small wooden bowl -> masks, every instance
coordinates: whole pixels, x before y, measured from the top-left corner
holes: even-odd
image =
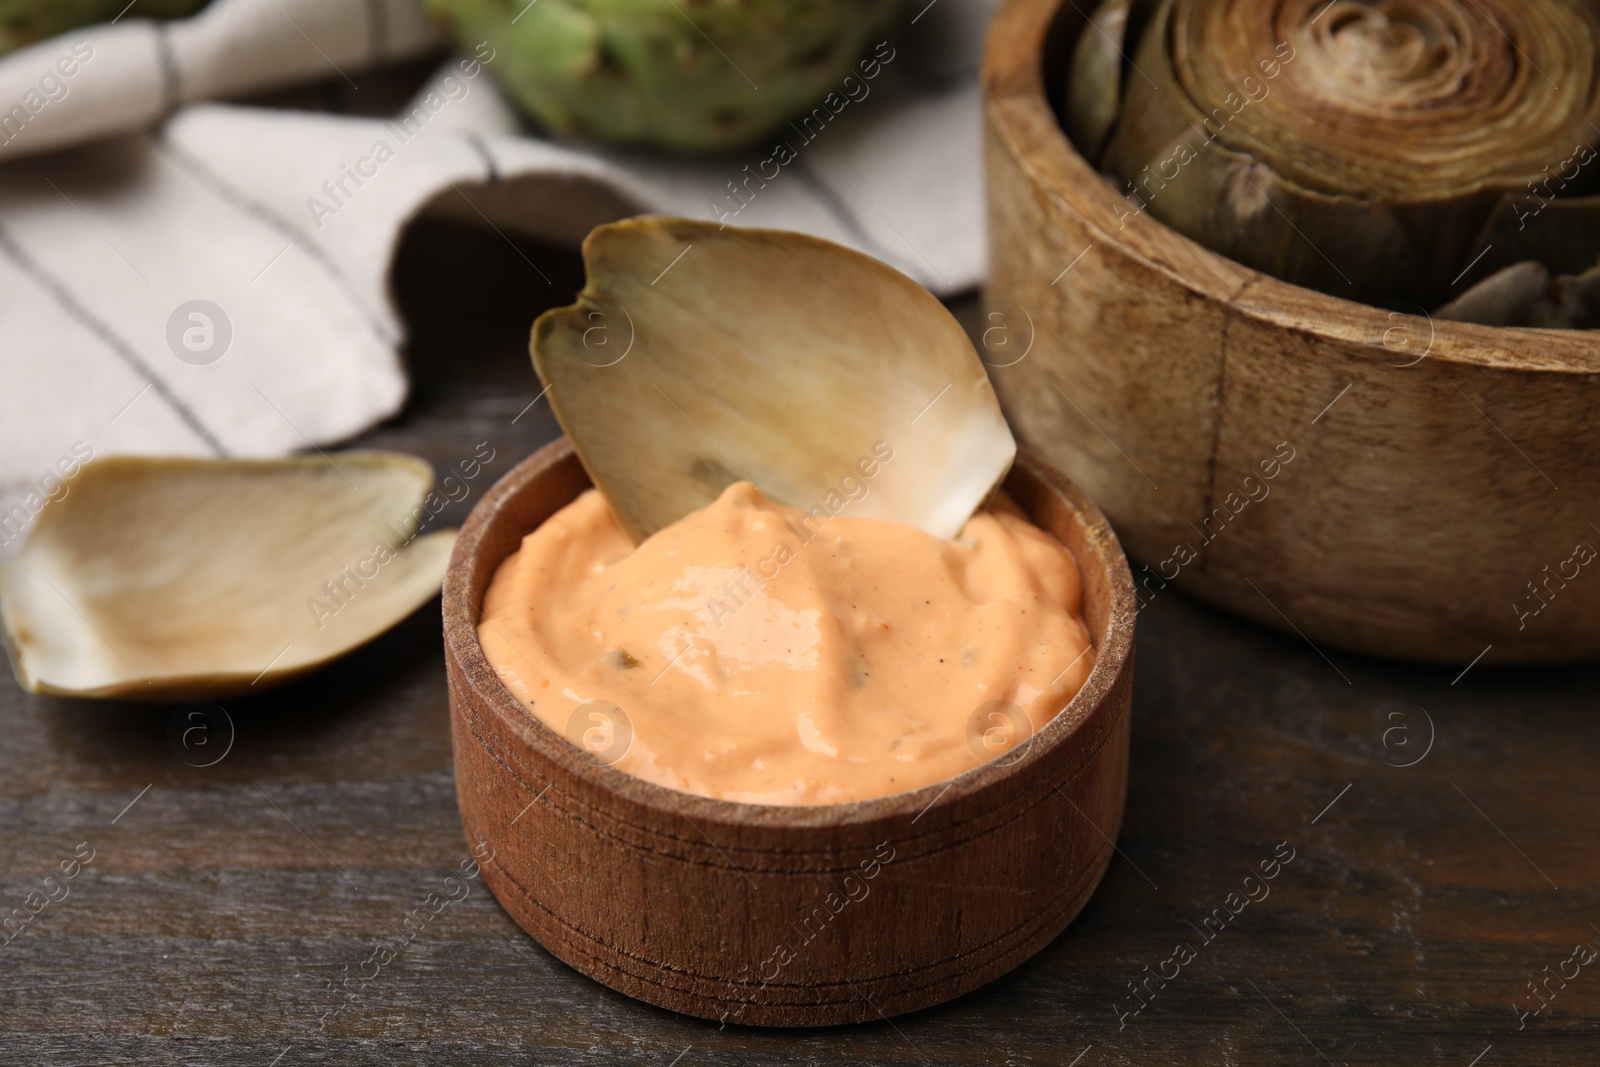
[[[1595,332],[1492,328],[1360,305],[1278,281],[1218,256],[1129,205],[1070,144],[1051,105],[1063,94],[1072,49],[1092,4],[1062,0],[1007,0],[990,28],[984,70],[990,247],[986,326],[1027,357],[988,352],[994,384],[1015,431],[1086,490],[1110,515],[1130,552],[1149,566],[1135,573],[1140,598],[1158,597],[1168,580],[1262,623],[1367,653],[1464,665],[1490,648],[1484,662],[1590,659],[1600,656],[1600,595],[1568,587],[1587,553],[1574,554],[1578,543],[1600,544],[1600,355]],[[1260,469],[1285,442],[1296,454],[1275,480],[1264,484]],[[1246,475],[1271,495],[1247,504]]]
[[[467,838],[493,857],[481,865],[485,881],[512,917],[559,959],[617,991],[681,1013],[745,1024],[804,1026],[859,1022],[924,1008],[970,991],[1018,965],[1053,939],[1084,906],[1108,866],[1123,810],[1127,768],[1135,602],[1124,556],[1102,514],[1063,477],[1025,453],[1004,484],[1023,511],[1073,550],[1083,572],[1085,615],[1098,658],[1084,687],[1017,757],[914,792],[837,806],[785,807],[739,804],[669,791],[601,764],[540,722],[505,688],[480,649],[476,629],[484,593],[495,571],[527,534],[591,483],[564,439],[544,448],[507,474],[477,505],[461,533],[444,585],[443,611],[458,796]]]

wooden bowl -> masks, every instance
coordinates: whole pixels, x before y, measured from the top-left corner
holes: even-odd
[[[1020,456],[1004,487],[1033,520],[1073,550],[1083,571],[1085,618],[1098,654],[1089,679],[1063,712],[1037,732],[1025,752],[922,790],[864,802],[812,807],[748,805],[672,792],[603,765],[546,727],[505,688],[481,651],[476,632],[483,594],[495,570],[529,532],[591,484],[565,440],[544,448],[507,474],[478,504],[462,531],[444,584],[443,611],[458,796],[467,838],[492,858],[481,865],[485,882],[519,925],[570,966],[630,996],[686,1014],[747,1024],[802,1026],[866,1021],[926,1007],[960,995],[1014,968],[1054,938],[1082,908],[1107,868],[1123,810],[1127,766],[1135,601],[1124,557],[1102,514],[1063,478],[1030,455]]]
[[[1007,0],[990,28],[984,70],[990,249],[986,311],[992,344],[984,355],[1013,428],[1102,506],[1141,565],[1134,578],[1141,602],[1160,595],[1170,581],[1250,618],[1326,643],[1379,655],[1464,665],[1489,650],[1484,662],[1588,659],[1600,654],[1600,580],[1581,562],[1600,541],[1600,336],[1592,332],[1497,328],[1447,322],[1361,305],[1277,281],[1212,253],[1130,206],[1069,143],[1052,107],[1064,90],[1071,49],[1092,5],[1061,0]],[[1285,443],[1295,456],[1269,483],[1260,470]]]

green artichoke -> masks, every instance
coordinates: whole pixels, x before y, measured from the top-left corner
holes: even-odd
[[[184,17],[202,8],[209,0],[137,0],[130,9],[127,0],[0,0],[0,55],[82,26],[114,19],[127,8],[126,18],[167,19]]]
[[[1282,280],[1372,304],[1441,306],[1448,317],[1515,325],[1597,326],[1594,269],[1600,257],[1600,14],[1597,0],[1106,0],[1081,33],[1069,78],[1063,124],[1080,149],[1130,197],[1129,213],[1145,212],[1209,248]]]
[[[461,48],[476,51],[509,94],[530,115],[553,132],[581,134],[610,142],[648,144],[685,153],[736,147],[754,141],[837,90],[872,38],[884,28],[895,0],[430,0],[428,5]]]

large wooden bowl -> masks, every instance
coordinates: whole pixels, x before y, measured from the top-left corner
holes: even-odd
[[[1600,337],[1593,332],[1495,328],[1447,322],[1356,304],[1276,281],[1206,250],[1132,207],[1067,141],[1053,108],[1063,89],[1072,47],[1092,4],[1062,0],[1008,0],[990,28],[984,70],[990,245],[986,361],[1013,428],[1103,507],[1134,557],[1140,600],[1160,596],[1168,580],[1248,617],[1326,643],[1375,654],[1464,665],[1489,649],[1485,662],[1593,658],[1600,653],[1600,577],[1580,543],[1600,548]],[[1268,483],[1259,469],[1286,442],[1296,456]]]
[[[517,466],[478,504],[461,533],[444,587],[443,605],[458,798],[468,839],[490,858],[481,867],[486,883],[516,921],[560,959],[615,990],[676,1011],[738,1023],[795,1026],[859,1022],[922,1008],[962,994],[1010,970],[1052,940],[1084,906],[1110,862],[1125,800],[1135,601],[1124,557],[1105,520],[1066,480],[1029,455],[1021,456],[1005,487],[1033,520],[1072,549],[1082,568],[1086,618],[1098,656],[1088,681],[1063,712],[1037,733],[1024,752],[926,789],[870,801],[813,808],[735,804],[666,790],[597,762],[541,723],[504,687],[481,651],[476,632],[483,594],[495,570],[528,533],[590,484],[567,442],[560,440]]]

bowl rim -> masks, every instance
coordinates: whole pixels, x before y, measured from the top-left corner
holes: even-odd
[[[1103,716],[1114,713],[1116,689],[1132,665],[1137,600],[1127,559],[1106,517],[1072,482],[1031,450],[1020,446],[1008,480],[1019,466],[1062,499],[1078,519],[1092,559],[1077,558],[1081,574],[1092,567],[1101,572],[1107,591],[1105,623],[1100,634],[1090,633],[1097,657],[1083,686],[1051,720],[1034,732],[1027,754],[1005,766],[989,763],[914,790],[869,799],[821,805],[765,805],[704,797],[658,785],[588,757],[532,713],[507,688],[487,660],[477,636],[477,621],[469,622],[473,587],[482,574],[485,589],[504,558],[485,563],[479,548],[490,531],[508,518],[509,504],[565,463],[575,463],[588,479],[570,442],[563,436],[536,450],[505,474],[475,506],[461,530],[448,565],[442,591],[445,654],[459,667],[462,681],[499,724],[544,758],[617,800],[645,807],[659,817],[683,816],[696,824],[795,830],[870,826],[912,815],[914,822],[937,808],[947,808],[1030,770],[1056,749],[1095,728]],[[452,717],[461,713],[452,699]]]
[[[1290,283],[1249,268],[1194,241],[1143,211],[1125,220],[1126,227],[1113,226],[1127,203],[1077,149],[1060,124],[1045,84],[1046,51],[1061,19],[1086,14],[1071,0],[1004,0],[988,31],[980,75],[986,122],[1029,182],[1066,206],[1096,238],[1090,248],[1109,247],[1203,299],[1226,305],[1230,312],[1323,341],[1360,345],[1387,352],[1381,343],[1398,316],[1429,322],[1433,343],[1428,357],[1443,363],[1523,371],[1593,374],[1600,370],[1600,349],[1587,331],[1523,327],[1499,327],[1435,319],[1425,308],[1422,315],[1365,304]]]

